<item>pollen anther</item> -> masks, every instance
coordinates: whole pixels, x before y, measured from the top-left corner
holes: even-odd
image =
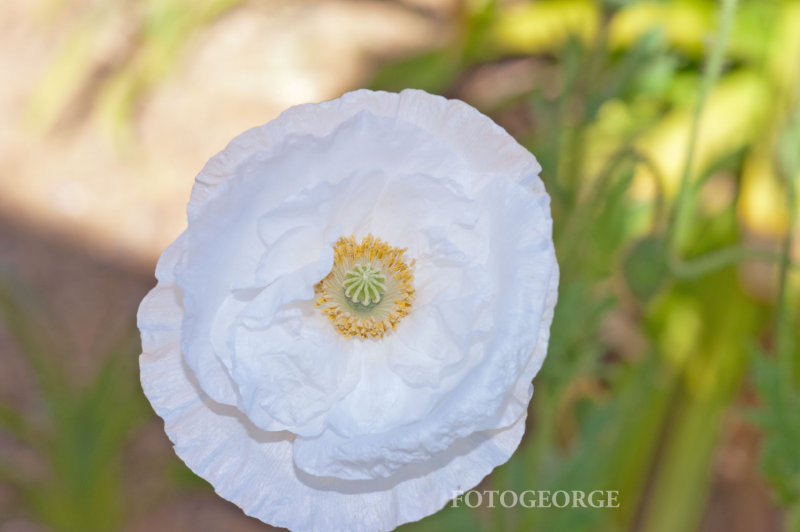
[[[369,234],[359,242],[352,236],[340,238],[334,245],[334,264],[330,273],[315,286],[317,298],[316,304],[332,322],[337,331],[348,337],[381,338],[394,329],[399,321],[408,314],[414,297],[413,278],[413,260],[409,265],[404,258],[405,249],[393,247]]]

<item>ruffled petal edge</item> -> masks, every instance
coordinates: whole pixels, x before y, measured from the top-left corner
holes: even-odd
[[[176,453],[192,471],[210,482],[219,495],[239,506],[247,514],[272,525],[286,527],[296,531],[333,530],[363,531],[390,530],[404,523],[415,521],[436,512],[455,496],[474,487],[495,467],[506,462],[518,446],[525,428],[525,415],[507,429],[479,432],[457,441],[446,451],[391,478],[366,481],[349,481],[305,475],[294,467],[292,456],[293,434],[286,432],[266,432],[257,428],[236,408],[216,403],[202,392],[180,353],[179,328],[148,326],[150,321],[139,313],[144,348],[140,360],[142,386],[155,411],[164,420],[166,433],[174,445]],[[142,305],[144,315],[155,307],[172,315],[180,315],[182,311],[175,286],[160,283],[146,297]]]

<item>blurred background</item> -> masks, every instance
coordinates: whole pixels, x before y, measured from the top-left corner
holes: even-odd
[[[160,251],[182,231],[192,179],[208,158],[244,129],[267,122],[291,104],[330,99],[359,86],[393,90],[414,87],[465,100],[500,123],[539,158],[552,203],[562,280],[548,359],[535,384],[528,431],[518,454],[484,481],[481,489],[620,490],[620,509],[449,509],[402,531],[800,531],[800,388],[797,184],[800,177],[800,0],[539,0],[28,0],[0,2],[0,531],[252,531],[269,529],[218,497],[177,459],[138,385],[136,307],[154,282],[153,268]]]

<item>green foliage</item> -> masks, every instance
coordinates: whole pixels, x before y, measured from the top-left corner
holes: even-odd
[[[800,50],[779,47],[789,33],[800,31],[800,20],[792,22],[798,2],[733,2],[683,1],[669,2],[535,2],[496,7],[481,56],[447,53],[460,58],[461,77],[438,68],[437,91],[451,95],[481,65],[521,54],[554,59],[557,91],[535,85],[509,103],[483,109],[504,116],[510,106],[532,124],[521,136],[544,167],[542,177],[552,197],[555,237],[562,277],[547,361],[537,379],[528,438],[518,453],[484,482],[484,489],[619,489],[622,506],[619,510],[559,509],[449,508],[430,522],[440,529],[454,530],[470,519],[483,530],[628,530],[666,531],[698,529],[711,485],[713,462],[724,417],[746,380],[751,360],[745,347],[770,332],[763,305],[747,295],[736,269],[745,262],[760,261],[776,266],[783,259],[773,251],[748,246],[741,226],[760,226],[739,203],[749,201],[751,192],[731,196],[714,212],[705,211],[702,189],[709,176],[723,173],[745,182],[752,154],[763,148],[794,162],[799,152],[793,127],[780,129],[790,99],[781,94],[799,74]],[[766,435],[764,474],[782,495],[789,524],[797,520],[797,403],[775,393],[782,370],[761,355],[756,373],[765,402],[759,418]],[[635,330],[620,344],[603,336],[609,319],[627,319]],[[764,80],[763,72],[781,53],[795,57],[795,69]],[[770,30],[765,21],[782,17],[788,30]],[[786,290],[796,293],[791,264],[787,265]],[[786,175],[797,176],[798,166],[784,162]],[[796,360],[796,350],[791,346],[783,358]],[[734,114],[758,119],[728,120]],[[783,373],[798,366],[783,362]],[[402,75],[391,86],[402,89]],[[709,50],[708,34],[716,34]]]
[[[800,424],[796,421],[800,410],[800,389],[787,390],[784,385],[779,365],[774,358],[769,358],[767,353],[754,348],[752,358],[755,382],[764,403],[754,418],[769,436],[764,446],[762,464],[765,475],[774,487],[781,502],[788,507],[800,505],[800,434]]]
[[[776,492],[780,501],[788,510],[788,529],[794,532],[800,531],[800,424],[797,417],[800,410],[800,353],[798,349],[798,310],[789,299],[789,272],[794,233],[790,228],[784,238],[779,283],[779,292],[775,312],[775,356],[771,357],[760,349],[753,349],[752,361],[755,384],[763,400],[763,405],[754,417],[766,436],[762,456],[762,468],[766,477]],[[800,144],[800,81],[794,95],[794,112],[787,114],[781,137],[775,149],[779,172],[785,181],[786,201],[790,219],[796,219],[797,209],[797,181],[800,177],[800,156],[797,151]]]
[[[66,365],[72,354],[65,344],[66,336],[50,317],[47,309],[35,304],[36,295],[16,278],[12,284],[9,275],[0,276],[0,316],[20,348],[36,380],[46,415],[41,421],[0,403],[0,431],[29,447],[46,469],[44,478],[29,478],[27,471],[15,469],[14,464],[0,459],[0,477],[18,488],[24,507],[30,515],[55,530],[82,532],[116,530],[124,520],[123,481],[121,455],[133,431],[145,418],[145,408],[136,376],[136,356],[139,340],[131,330],[107,356],[94,379],[86,386],[77,387],[70,382]]]

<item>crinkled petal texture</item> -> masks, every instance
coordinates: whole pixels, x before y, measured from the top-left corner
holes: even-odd
[[[222,495],[264,522],[297,530],[385,531],[435,512],[456,494],[469,489],[512,455],[522,437],[533,380],[545,357],[557,290],[558,270],[553,247],[549,199],[538,176],[540,168],[534,157],[489,119],[463,103],[411,90],[397,94],[356,90],[328,103],[293,107],[272,122],[242,134],[207,164],[196,180],[188,209],[189,227],[163,254],[156,270],[158,284],[142,302],[138,318],[142,336],[141,376],[145,393],[164,422],[177,454]],[[416,297],[408,315],[383,339],[359,339],[342,336],[315,304],[314,286],[334,267],[333,244],[342,236],[366,237],[369,233],[405,251],[414,264]]]

